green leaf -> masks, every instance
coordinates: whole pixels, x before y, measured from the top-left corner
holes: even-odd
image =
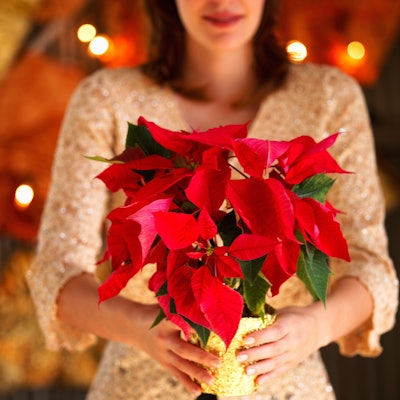
[[[166,319],[166,316],[161,307],[159,311],[159,312],[150,329],[158,325],[162,320]]]
[[[260,316],[264,315],[266,295],[271,286],[270,282],[266,279],[264,275],[260,272],[257,276],[255,280],[251,283],[246,280],[244,282],[244,299],[246,304],[250,311],[256,315]]]
[[[224,217],[218,224],[218,232],[221,237],[223,241],[224,245],[229,246],[231,245],[233,241],[238,235],[242,233],[240,228],[237,225],[235,213],[233,211],[227,213]]]
[[[201,325],[196,324],[186,318],[184,318],[188,323],[194,330],[200,339],[203,347],[204,348],[207,344],[210,334],[210,330]]]
[[[162,296],[168,294],[167,283],[167,281],[165,281],[163,285],[159,288],[156,294],[156,297]]]
[[[171,314],[179,315],[181,317],[193,328],[199,337],[204,346],[207,344],[210,333],[210,331],[206,328],[193,322],[184,316],[177,313],[175,301],[172,298],[170,301],[170,310],[169,310]],[[157,318],[157,321],[160,316],[160,314]],[[166,318],[165,314],[163,318]],[[158,323],[162,320],[161,318],[161,320],[156,323]]]
[[[176,305],[174,299],[171,298],[170,301],[169,308],[169,312],[172,314],[177,314],[176,307]]]
[[[90,160],[98,161],[101,162],[105,162],[111,164],[124,164],[124,162],[120,160],[110,159],[104,158],[106,157],[98,156],[83,156],[86,158]]]
[[[331,274],[328,264],[328,257],[313,246],[308,244],[306,246],[302,246],[297,265],[297,275],[304,283],[315,300],[321,300],[325,306],[326,300],[329,277]]]
[[[188,214],[192,213],[196,210],[196,206],[192,203],[188,201],[184,201],[183,203],[179,204],[180,203],[176,200],[175,199],[175,203],[179,205],[180,205],[180,207],[183,211],[184,212]]]
[[[335,181],[335,180],[331,178],[324,174],[318,174],[305,180],[301,183],[294,186],[292,191],[302,198],[307,197],[315,199],[321,203],[325,202],[327,194],[331,188]]]
[[[143,152],[146,156],[151,155],[158,155],[162,156],[166,158],[170,158],[173,153],[169,150],[165,148],[155,141],[147,127],[135,125],[128,122],[128,130],[126,140],[126,147],[139,147]]]
[[[236,260],[239,262],[246,281],[251,284],[254,284],[255,280],[256,280],[265,260],[266,256],[263,256],[256,259],[247,261],[241,260]]]
[[[296,230],[295,235],[296,239],[301,243],[305,243],[306,241],[303,235],[300,230]]]
[[[302,250],[299,255],[298,261],[297,264],[297,271],[296,273],[298,277],[305,285],[307,289],[314,299],[318,299],[317,295],[314,289],[310,279],[307,273],[306,260],[306,259]]]

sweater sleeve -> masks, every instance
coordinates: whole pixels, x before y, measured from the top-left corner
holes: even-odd
[[[353,173],[339,176],[332,191],[333,203],[342,213],[338,217],[342,226],[343,233],[348,243],[351,259],[350,263],[335,259],[331,260],[331,267],[333,271],[332,285],[341,277],[348,275],[355,277],[367,288],[372,297],[374,306],[372,318],[354,332],[342,338],[338,342],[341,353],[347,355],[377,356],[381,353],[380,336],[393,327],[398,303],[398,282],[393,265],[388,253],[387,238],[384,225],[385,211],[385,204],[379,181],[373,137],[364,97],[360,88],[355,81],[333,68],[327,78],[326,86],[331,92],[326,106],[332,111],[327,129],[328,133],[343,131],[332,150],[341,167]],[[348,312],[352,312],[350,305]]]
[[[57,317],[57,300],[60,290],[69,279],[85,272],[94,273],[102,244],[102,237],[104,216],[109,202],[109,195],[105,187],[95,176],[104,168],[104,164],[83,157],[89,155],[112,156],[114,123],[110,93],[102,73],[98,72],[82,81],[74,94],[66,112],[60,133],[52,170],[52,179],[39,230],[37,253],[34,261],[27,273],[27,280],[38,315],[38,319],[46,340],[47,348],[54,350],[65,348],[71,350],[80,350],[95,342],[95,337],[77,330],[61,322]]]

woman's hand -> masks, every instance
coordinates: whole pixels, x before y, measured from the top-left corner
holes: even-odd
[[[93,333],[100,337],[134,346],[146,352],[185,386],[192,393],[197,396],[201,393],[200,386],[193,379],[199,382],[211,383],[213,378],[210,373],[197,364],[212,367],[219,367],[220,363],[219,358],[181,339],[179,328],[170,322],[164,321],[152,328],[151,327],[159,311],[159,305],[147,305],[131,301],[121,296],[114,297],[98,305],[98,282],[92,275],[82,274],[68,281],[61,291],[58,301],[58,316],[63,322],[83,331]]]
[[[161,322],[156,326],[150,329],[150,327],[158,313],[159,309],[157,305],[142,306],[147,308],[144,312],[146,316],[143,326],[140,333],[141,340],[139,346],[186,387],[186,389],[194,395],[198,396],[202,393],[199,384],[194,381],[212,384],[213,378],[211,374],[205,369],[198,365],[198,363],[209,367],[218,368],[220,365],[220,359],[216,356],[205,351],[181,338],[180,330],[177,326],[170,322],[165,320]]]
[[[344,277],[335,282],[327,299],[326,307],[320,302],[316,302],[304,307],[289,307],[279,310],[276,321],[273,325],[264,329],[250,334],[245,338],[244,344],[250,347],[238,353],[238,360],[253,363],[246,368],[247,374],[257,376],[257,382],[261,385],[269,379],[274,377],[295,367],[301,362],[318,349],[336,340],[349,334],[366,322],[371,316],[373,308],[372,298],[363,284],[353,277]],[[340,320],[340,325],[336,322]]]
[[[246,368],[247,375],[257,375],[257,384],[262,385],[266,381],[279,375],[293,368],[319,348],[321,344],[320,340],[318,319],[314,313],[310,312],[307,307],[289,307],[279,311],[275,323],[271,326],[259,331],[249,334],[245,340],[245,344],[251,347],[238,353],[238,360],[253,363]]]

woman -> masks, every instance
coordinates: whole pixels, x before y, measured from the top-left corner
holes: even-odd
[[[246,373],[257,376],[260,391],[243,399],[335,399],[317,350],[334,341],[338,342],[343,354],[373,356],[380,354],[379,336],[392,327],[397,301],[397,280],[387,252],[383,221],[383,202],[378,183],[373,143],[364,101],[360,89],[354,81],[333,68],[310,65],[289,65],[285,53],[278,45],[274,36],[275,2],[271,0],[178,0],[174,1],[148,0],[145,4],[154,27],[148,64],[136,69],[103,70],[86,79],[76,91],[66,114],[55,159],[52,184],[43,217],[36,261],[29,273],[28,278],[49,348],[83,349],[93,342],[95,334],[110,341],[87,399],[189,399],[201,393],[196,381],[212,383],[212,376],[197,364],[218,367],[221,360],[182,340],[178,328],[167,320],[150,330],[158,311],[153,294],[147,288],[150,269],[133,278],[121,296],[98,305],[98,281],[95,277],[95,265],[99,253],[104,216],[109,208],[121,204],[122,198],[112,198],[100,182],[91,179],[103,169],[105,165],[83,159],[81,155],[98,154],[109,157],[119,153],[124,145],[127,121],[135,122],[140,115],[170,129],[204,129],[226,124],[251,122],[248,136],[287,141],[298,135],[307,134],[319,141],[328,134],[343,130],[331,153],[342,167],[356,173],[338,178],[331,196],[332,203],[344,213],[340,217],[352,259],[350,264],[333,259],[330,266],[334,272],[326,306],[313,302],[301,282],[294,276],[281,287],[280,294],[268,300],[278,311],[277,322],[271,327],[246,337],[248,348],[238,354],[238,360],[250,362]]]

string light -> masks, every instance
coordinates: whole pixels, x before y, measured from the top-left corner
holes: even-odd
[[[290,60],[294,61],[295,62],[300,62],[304,61],[307,56],[307,49],[305,45],[301,42],[296,40],[293,40],[288,43],[286,47],[287,52],[289,55]]]
[[[78,28],[77,32],[77,36],[80,41],[84,43],[88,43],[93,40],[96,35],[97,31],[95,27],[93,25],[89,24],[83,24]]]
[[[34,192],[33,188],[29,185],[26,184],[22,184],[16,189],[15,194],[14,201],[16,205],[22,208],[27,208],[31,203],[34,197]]]
[[[361,42],[355,41],[350,42],[347,47],[347,52],[350,58],[354,59],[355,60],[361,60],[364,58],[365,54],[365,49],[364,45]]]
[[[90,41],[90,43],[88,49],[91,54],[95,56],[101,56],[103,55],[110,49],[111,43],[110,39],[105,35],[99,35],[95,37]]]

